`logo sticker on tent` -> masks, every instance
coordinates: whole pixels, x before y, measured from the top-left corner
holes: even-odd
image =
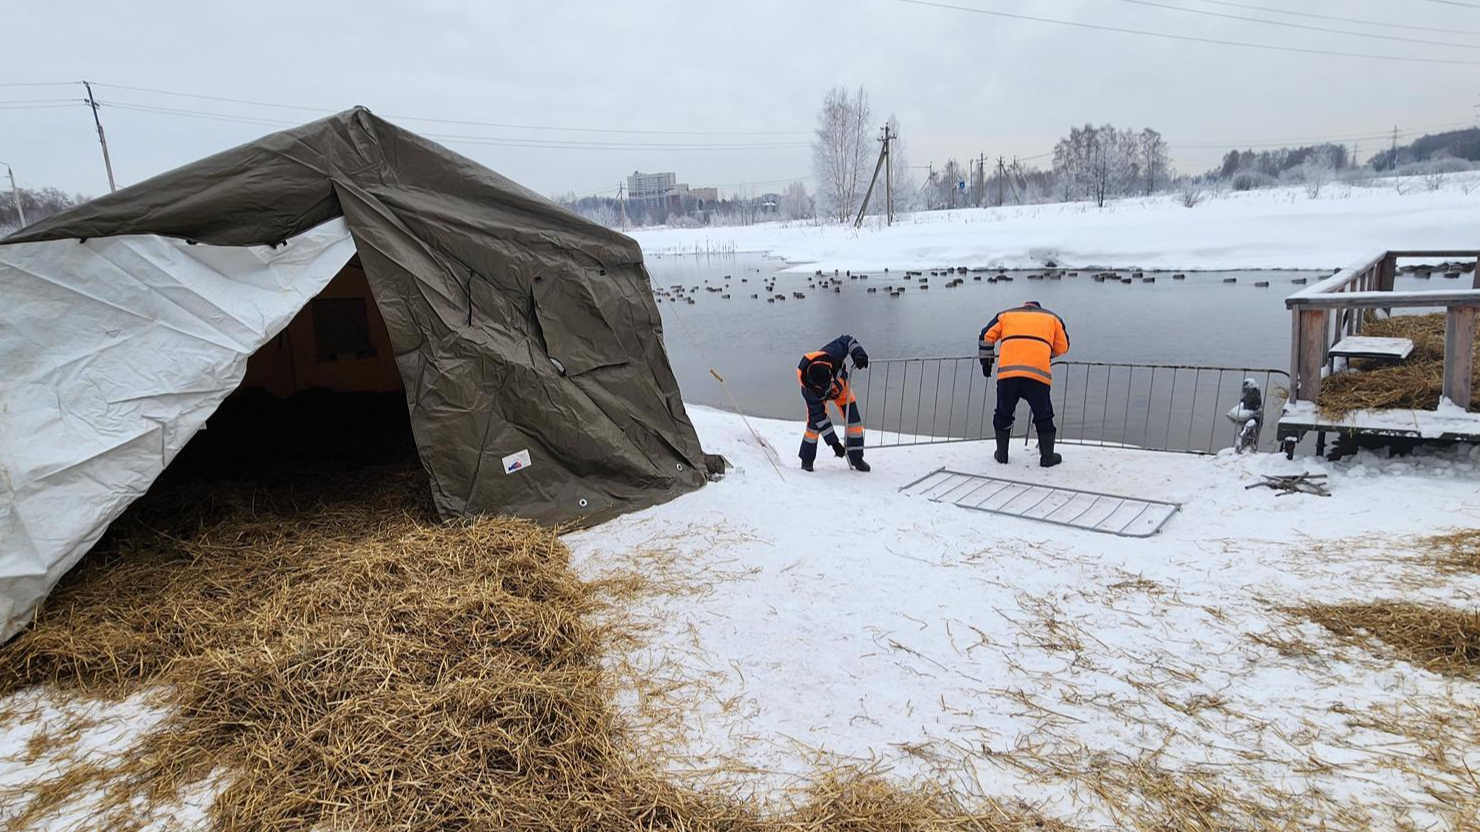
[[[513,454],[503,457],[502,462],[506,474],[512,474],[525,469],[532,465],[532,461],[529,450],[525,449]]]

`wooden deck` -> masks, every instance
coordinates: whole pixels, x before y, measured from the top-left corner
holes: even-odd
[[[1359,437],[1395,440],[1394,445],[1424,442],[1480,442],[1480,414],[1467,413],[1472,400],[1473,347],[1480,320],[1480,267],[1470,289],[1394,290],[1399,259],[1480,261],[1480,250],[1447,250],[1439,251],[1380,251],[1286,298],[1292,321],[1291,354],[1291,399],[1277,423],[1281,447],[1292,457],[1298,439],[1310,431],[1318,432],[1317,454],[1324,453],[1327,432],[1346,438],[1348,447]],[[1390,313],[1394,308],[1441,308],[1446,317],[1442,383],[1443,404],[1437,412],[1399,409],[1363,411],[1337,419],[1321,418],[1317,405],[1323,380],[1352,357],[1402,363],[1412,354],[1413,344],[1407,339],[1372,338],[1361,334],[1368,314]]]
[[[1295,402],[1285,408],[1277,424],[1277,436],[1288,457],[1293,455],[1293,445],[1308,433],[1315,432],[1318,436],[1317,454],[1323,454],[1326,433],[1345,438],[1383,438],[1404,440],[1406,445],[1427,444],[1441,444],[1457,442],[1480,443],[1480,413],[1469,413],[1451,405],[1438,411],[1404,409],[1362,410],[1335,418],[1323,416],[1309,403]]]

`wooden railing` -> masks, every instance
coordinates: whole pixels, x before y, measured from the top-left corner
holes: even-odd
[[[1443,375],[1443,395],[1456,405],[1467,409],[1471,402],[1472,359],[1477,317],[1480,307],[1480,266],[1476,270],[1471,289],[1395,291],[1398,259],[1423,259],[1430,262],[1449,259],[1480,260],[1480,250],[1439,250],[1431,251],[1389,251],[1377,253],[1285,299],[1292,316],[1291,376],[1293,400],[1317,402],[1323,376],[1334,367],[1329,350],[1344,337],[1361,334],[1367,311],[1378,309],[1438,307],[1447,311]]]

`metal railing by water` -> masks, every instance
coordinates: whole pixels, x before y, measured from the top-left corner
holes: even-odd
[[[1288,396],[1289,375],[1279,369],[1062,361],[1053,364],[1052,399],[1060,444],[1127,446],[1150,450],[1207,454],[1234,446],[1239,427],[1224,415],[1239,403],[1243,381],[1251,378],[1260,390],[1267,421],[1273,422]],[[985,440],[993,436],[992,418],[996,403],[995,378],[983,378],[976,356],[871,360],[868,370],[854,374],[855,393],[863,411],[870,447],[882,448]],[[1033,429],[1027,403],[1019,403],[1012,435],[1025,441]],[[1260,435],[1259,450],[1274,450],[1276,441],[1272,424]]]

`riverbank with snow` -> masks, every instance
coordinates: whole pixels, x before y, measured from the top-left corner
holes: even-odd
[[[725,251],[763,252],[788,261],[797,272],[815,269],[867,271],[954,266],[1001,268],[1040,268],[1050,261],[1069,268],[1136,268],[1169,270],[1336,269],[1373,248],[1406,249],[1475,248],[1480,209],[1480,172],[1452,175],[1438,191],[1427,191],[1419,178],[1379,180],[1365,187],[1340,184],[1327,186],[1313,199],[1302,186],[1210,195],[1193,208],[1185,208],[1177,195],[1117,200],[1100,209],[1084,202],[901,214],[892,228],[871,217],[863,227],[775,222],[743,227],[661,228],[632,230],[647,256]]]
[[[623,704],[642,742],[661,748],[675,771],[763,794],[795,784],[821,762],[872,765],[903,779],[935,778],[961,794],[1023,799],[1082,828],[1128,825],[1097,791],[1108,777],[1163,776],[1323,820],[1348,812],[1368,815],[1376,828],[1453,822],[1455,803],[1480,797],[1458,769],[1480,770],[1480,687],[1341,644],[1322,628],[1286,613],[1301,603],[1398,599],[1472,607],[1480,594],[1480,576],[1441,574],[1411,547],[1415,537],[1480,522],[1479,452],[1455,449],[1433,456],[1389,460],[1365,454],[1338,464],[1275,455],[1198,457],[1120,449],[1064,447],[1065,465],[1044,471],[1021,445],[1006,470],[992,463],[985,443],[871,451],[874,473],[857,475],[827,456],[813,475],[794,467],[800,424],[751,418],[748,423],[780,453],[776,471],[740,416],[690,407],[705,448],[728,457],[737,470],[698,493],[567,537],[584,575],[636,570],[659,585],[630,611],[648,627],[643,640],[612,658],[624,677]],[[1161,535],[1138,541],[965,510],[897,492],[905,484],[947,464],[959,470],[1183,503]],[[1328,473],[1333,497],[1281,496],[1268,489],[1246,489],[1260,474]]]

